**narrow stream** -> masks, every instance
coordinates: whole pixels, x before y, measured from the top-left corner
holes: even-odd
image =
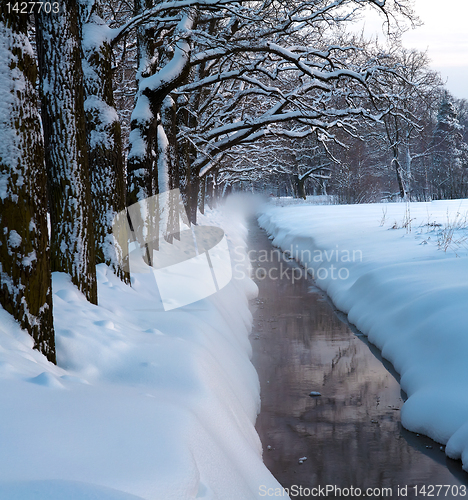
[[[327,297],[314,286],[312,281],[304,279],[292,283],[291,276],[274,279],[281,264],[275,257],[265,260],[266,250],[270,258],[273,248],[265,232],[252,222],[248,240],[260,295],[253,304],[254,328],[252,333],[253,361],[260,377],[262,406],[256,426],[264,447],[264,462],[283,487],[301,486],[307,488],[330,485],[342,488],[392,488],[392,493],[370,498],[403,498],[401,487],[408,486],[407,497],[415,498],[414,485],[418,486],[418,497],[424,497],[419,488],[425,486],[427,495],[429,485],[450,485],[454,488],[433,491],[433,495],[442,498],[463,498],[461,485],[468,485],[468,474],[463,471],[459,462],[448,459],[438,445],[428,438],[411,433],[402,428],[400,421],[400,409],[405,398],[391,364],[381,358],[378,350],[367,342],[366,338],[347,324],[345,316],[335,311]],[[297,267],[297,263],[281,260],[283,268]],[[311,391],[319,392],[321,396],[309,397]],[[290,498],[312,498],[305,489],[306,495]],[[339,498],[330,492],[328,498]]]

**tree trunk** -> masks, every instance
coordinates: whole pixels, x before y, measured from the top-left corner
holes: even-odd
[[[214,175],[210,172],[206,177],[205,198],[207,204],[208,204],[209,208],[213,209],[214,207]]]
[[[198,198],[198,208],[201,214],[204,214],[205,212],[206,189],[206,187],[207,178],[205,175],[200,181],[200,186]]]
[[[178,146],[179,174],[178,172],[179,187],[185,207],[188,207],[189,176],[191,161],[191,152],[192,146],[189,141],[183,138],[178,142]],[[177,103],[178,110],[176,117],[177,131],[187,126],[189,118],[188,108],[189,104],[188,99],[184,96],[179,96]]]
[[[294,185],[295,189],[294,190],[297,198],[301,198],[305,200],[306,199],[306,195],[304,187],[305,182],[306,178],[301,178],[297,175],[294,175]]]
[[[56,361],[52,306],[52,293],[47,223],[47,181],[44,163],[44,147],[41,131],[40,117],[37,111],[37,97],[35,89],[37,70],[27,35],[27,16],[10,13],[3,7],[0,11],[0,74],[4,78],[0,90],[0,228],[0,305],[9,312],[34,339],[34,348],[40,351],[52,362]]]
[[[200,179],[198,170],[194,169],[190,169],[188,180],[188,186],[186,200],[186,204],[188,219],[191,224],[197,224],[197,218],[198,200],[200,185]]]
[[[392,161],[395,167],[395,170],[399,187],[400,197],[403,199],[407,198],[406,197],[406,191],[404,186],[404,182],[402,176],[402,169],[400,164],[397,158],[395,156]]]
[[[161,109],[161,124],[164,130],[167,141],[167,148],[166,152],[167,164],[167,174],[163,174],[162,172],[157,172],[161,175],[167,175],[168,183],[167,190],[179,189],[180,181],[180,170],[177,140],[176,102],[168,95],[164,100]]]
[[[196,224],[197,220],[197,209],[198,205],[200,184],[201,180],[199,176],[200,169],[193,168],[193,164],[197,156],[197,153],[193,145],[189,140],[186,139],[181,141],[179,148],[179,159],[180,163],[179,170],[179,183],[184,203],[185,204],[190,223]],[[179,117],[178,125],[190,128],[194,128],[193,117],[184,115],[181,121]],[[194,104],[191,98],[188,105]],[[196,109],[191,106],[190,109]]]
[[[94,236],[91,207],[91,196],[85,122],[82,62],[79,26],[79,12],[76,0],[70,0],[62,4],[61,13],[54,15],[41,10],[36,16],[36,28],[40,81],[42,114],[44,133],[52,231],[51,244],[51,261],[52,271],[61,271],[69,274],[73,282],[85,295],[90,302],[97,304],[97,285],[96,281]]]
[[[102,12],[100,0],[96,0],[92,3],[81,6],[81,15],[84,44],[84,65],[87,69],[84,73],[85,89],[85,103],[87,139],[89,159],[95,241],[96,263],[106,263],[124,282],[129,282],[129,275],[123,270],[129,267],[122,261],[128,253],[125,249],[117,246],[112,234],[112,224],[117,213],[125,209],[125,185],[120,122],[114,106],[112,71],[112,50],[109,43],[105,41],[95,44],[93,37],[87,35],[98,29],[108,28],[100,16]],[[120,244],[126,244],[123,240]]]
[[[153,195],[155,190],[154,189],[153,181],[155,177],[154,173],[155,157],[153,152],[156,143],[157,131],[157,122],[153,115],[146,118],[136,118],[133,113],[132,117],[130,137],[134,140],[129,153],[127,164],[127,205],[129,206]],[[148,106],[147,110],[150,112]]]
[[[159,107],[155,110],[147,95],[139,91],[136,97],[135,106],[131,116],[129,154],[127,160],[127,207],[157,193],[157,187],[153,184],[157,175],[155,168],[158,126],[157,122]],[[138,65],[136,79],[138,89],[145,78],[154,74],[157,69],[157,64],[154,29],[142,25],[137,30],[137,61]],[[153,0],[134,0],[134,15],[139,15],[147,8],[152,8]]]
[[[410,202],[411,200],[413,188],[412,183],[413,185],[412,170],[412,157],[410,147],[410,135],[408,132],[406,135],[406,140],[404,144],[404,161],[405,165],[406,185],[406,194]]]

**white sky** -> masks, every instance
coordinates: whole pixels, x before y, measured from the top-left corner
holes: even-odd
[[[431,67],[440,72],[450,92],[456,97],[468,99],[468,0],[414,0],[414,7],[417,14],[424,23],[421,27],[409,31],[403,35],[403,43],[408,48],[415,48],[423,51],[428,50],[428,54],[432,62]],[[370,16],[366,21],[366,32],[380,29],[381,23],[376,16]]]

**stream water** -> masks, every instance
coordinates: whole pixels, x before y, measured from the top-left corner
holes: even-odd
[[[262,406],[257,421],[257,429],[263,444],[265,464],[284,488],[296,485],[295,494],[302,487],[302,494],[290,498],[312,498],[310,488],[329,485],[339,488],[360,488],[364,494],[366,488],[392,488],[369,498],[403,498],[406,485],[408,498],[431,496],[442,498],[468,498],[468,474],[462,470],[460,462],[449,460],[439,445],[428,438],[411,433],[402,428],[400,421],[400,409],[406,396],[401,392],[397,375],[390,364],[381,358],[379,351],[348,323],[345,316],[335,310],[328,298],[307,279],[292,282],[291,275],[284,274],[284,269],[298,267],[295,262],[279,261],[265,232],[252,223],[249,234],[249,248],[259,295],[253,304],[254,326],[252,333],[253,361],[260,377]],[[342,498],[347,490],[328,492],[328,498]],[[275,279],[280,266],[283,266],[283,279]],[[449,485],[445,487],[432,490],[430,485]],[[320,396],[310,396],[311,391],[320,392]]]

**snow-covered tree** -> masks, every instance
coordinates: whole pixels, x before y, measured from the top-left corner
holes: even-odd
[[[383,118],[384,127],[381,132],[378,126],[374,133],[381,136],[381,144],[385,146],[389,153],[391,168],[395,173],[398,184],[399,197],[404,198],[411,198],[418,190],[416,165],[425,165],[431,154],[431,147],[427,140],[432,124],[432,116],[435,110],[442,88],[442,82],[439,74],[430,69],[427,54],[413,49],[408,51],[397,41],[391,49],[389,55],[395,62],[399,69],[400,78],[385,79],[380,83],[385,91],[384,95],[393,111]]]
[[[117,247],[112,234],[112,225],[115,215],[125,208],[125,179],[120,121],[115,108],[113,88],[113,57],[111,43],[111,31],[102,18],[103,10],[100,0],[81,0],[80,13],[82,38],[85,99],[86,126],[94,228],[96,263],[105,263],[111,267],[115,273],[128,280],[127,276],[119,264],[127,252]]]
[[[47,13],[43,10],[36,14],[36,28],[38,57],[40,74],[41,108],[44,129],[45,155],[48,179],[49,201],[52,231],[51,240],[51,261],[52,271],[61,271],[69,274],[73,282],[86,296],[92,303],[97,303],[94,235],[91,206],[91,197],[84,103],[84,87],[82,65],[81,34],[80,30],[78,0],[70,0],[61,4],[61,8],[58,14]]]
[[[382,158],[375,154],[375,141],[364,123],[358,137],[346,139],[346,148],[340,147],[334,148],[334,155],[336,159],[329,184],[329,193],[335,195],[340,203],[346,203],[350,204],[380,201],[382,197],[382,173],[388,173],[388,169],[383,167],[386,161],[386,156]],[[371,131],[377,127],[371,127]]]
[[[464,141],[468,143],[468,99],[455,99],[454,104],[456,108],[460,125],[464,128],[462,128],[463,137]]]
[[[468,145],[463,141],[462,127],[459,122],[456,110],[454,106],[452,97],[446,92],[441,102],[437,119],[437,124],[434,132],[432,146],[435,151],[432,160],[433,162],[431,176],[433,185],[433,196],[440,199],[451,199],[468,196]]]
[[[156,4],[153,9],[139,14],[151,23],[161,43],[152,58],[147,59],[144,72],[139,70],[139,87],[130,136],[129,169],[129,193],[135,193],[134,199],[147,196],[153,187],[148,180],[157,172],[164,186],[172,171],[177,171],[187,179],[179,181],[186,186],[186,196],[191,214],[198,198],[198,178],[206,174],[225,151],[235,146],[255,141],[267,135],[273,124],[289,124],[295,121],[310,130],[320,129],[325,133],[339,126],[346,127],[356,118],[378,119],[379,113],[362,106],[364,94],[368,98],[370,82],[378,72],[385,69],[384,61],[377,59],[351,64],[347,53],[360,49],[351,45],[334,44],[326,34],[354,16],[368,4],[387,12],[405,7],[405,2],[390,2],[344,0],[296,1],[282,4],[266,1],[239,4],[234,2],[209,0],[195,2],[186,1],[171,3],[171,9],[165,10],[165,3]],[[177,105],[179,154],[174,158],[167,156],[169,141],[161,110],[167,96],[166,110]],[[159,18],[151,20],[149,13],[158,11]],[[291,135],[290,129],[284,126],[284,136]],[[338,104],[337,94],[343,98]]]
[[[55,347],[52,308],[52,294],[47,227],[46,175],[44,161],[44,147],[35,86],[37,71],[33,52],[27,36],[27,19],[1,6],[0,11],[0,230],[0,304],[7,311],[30,333],[34,340],[34,347],[43,353],[50,361],[55,362]]]
[[[225,152],[219,160],[219,165],[209,171],[219,171],[219,183],[254,183],[261,182],[267,190],[277,192],[279,184],[286,184],[295,198],[306,198],[306,194],[322,193],[327,182],[330,178],[330,173],[335,160],[321,143],[312,135],[303,138],[267,137],[254,142],[235,147]]]

